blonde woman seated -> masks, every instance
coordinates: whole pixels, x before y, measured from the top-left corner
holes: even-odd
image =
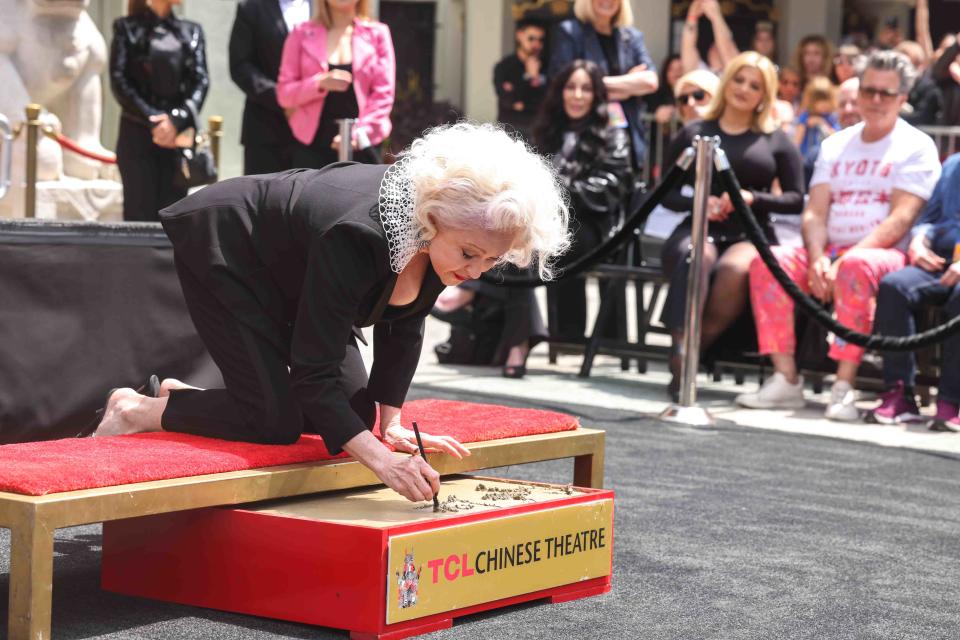
[[[668,150],[666,162],[671,165],[697,135],[717,136],[743,188],[742,195],[762,223],[771,244],[778,240],[769,219],[770,214],[800,214],[803,203],[803,184],[802,161],[794,144],[778,126],[773,116],[773,105],[777,95],[777,71],[769,59],[754,52],[745,52],[733,59],[724,71],[717,93],[702,120],[693,122],[682,129]],[[704,258],[705,269],[710,275],[709,287],[705,289],[701,347],[706,349],[732,324],[745,308],[748,294],[748,270],[756,251],[748,241],[738,221],[732,217],[733,207],[729,197],[722,193],[715,179],[708,205],[709,241]],[[669,290],[661,318],[673,336],[674,348],[670,363],[674,378],[669,388],[671,396],[678,392],[680,359],[679,348],[683,335],[691,222],[689,217],[667,238],[662,251],[663,268],[669,279]],[[664,206],[677,211],[689,211],[692,207],[690,186],[694,178],[691,171],[684,184],[664,199]],[[772,193],[774,181],[779,181],[780,192]]]

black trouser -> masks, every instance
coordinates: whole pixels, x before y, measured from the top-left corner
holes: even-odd
[[[174,173],[179,167],[180,150],[163,148],[153,143],[151,130],[147,127],[132,121],[125,117],[121,117],[116,149],[117,163],[123,186],[123,215],[125,221],[159,221],[158,212],[186,196],[186,190],[174,186]]]
[[[924,305],[943,305],[949,320],[960,314],[960,286],[947,287],[939,282],[943,272],[932,273],[912,265],[885,276],[880,282],[874,324],[874,329],[878,334],[893,336],[908,336],[916,334],[917,330],[914,314]],[[960,403],[960,336],[956,334],[945,339],[942,348],[942,361],[940,382],[938,386],[938,397],[953,403]],[[913,351],[897,352],[883,352],[884,383],[891,386],[900,380],[910,388],[914,384],[916,372],[916,357]]]
[[[295,143],[291,142],[287,144],[244,144],[244,175],[255,175],[275,173],[284,171],[294,168],[293,152]]]
[[[286,444],[295,442],[303,431],[318,432],[303,414],[292,387],[289,370],[290,330],[277,326],[276,336],[265,336],[241,323],[181,261],[177,260],[176,265],[187,306],[198,333],[222,373],[226,389],[172,391],[161,421],[165,430],[215,438],[271,444]],[[346,356],[340,367],[340,388],[350,399],[351,407],[370,429],[375,421],[375,404],[367,392],[367,373],[354,338],[346,345]]]
[[[581,341],[585,338],[587,305],[586,280],[580,277],[564,277],[563,266],[574,262],[607,239],[609,226],[589,222],[572,222],[570,226],[575,226],[573,242],[568,252],[563,255],[558,265],[558,282],[547,287],[548,308],[550,312],[549,321],[551,338],[566,341]],[[599,335],[609,338],[618,338],[618,323],[619,315],[625,308],[622,289],[615,294],[617,297],[615,311],[607,316],[607,320]],[[605,289],[601,285],[601,295]]]

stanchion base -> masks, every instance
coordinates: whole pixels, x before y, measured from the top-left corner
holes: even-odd
[[[697,406],[684,406],[673,404],[663,411],[659,416],[661,420],[695,426],[715,426],[715,421],[711,414],[704,408]]]

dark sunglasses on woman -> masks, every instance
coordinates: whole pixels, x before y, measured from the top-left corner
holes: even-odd
[[[677,103],[682,106],[688,104],[691,98],[696,102],[702,101],[706,96],[705,91],[701,90],[697,90],[695,91],[677,96]]]
[[[893,99],[901,94],[897,91],[884,88],[864,87],[860,87],[858,91],[869,100],[872,100],[879,96],[883,101]]]

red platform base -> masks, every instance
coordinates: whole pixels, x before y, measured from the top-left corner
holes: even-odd
[[[551,604],[556,604],[608,593],[611,589],[611,578],[607,576],[582,583],[573,584],[500,600],[451,612],[445,617],[433,620],[419,620],[414,622],[391,625],[388,629],[380,633],[350,632],[350,639],[355,640],[399,640],[453,627],[454,619],[485,611],[536,600],[545,600]]]
[[[487,479],[445,478],[441,494],[463,500],[460,511],[438,513],[412,505],[385,489],[367,489],[314,498],[278,501],[238,509],[216,508],[115,521],[104,524],[102,585],[105,589],[131,595],[347,630],[353,639],[401,639],[451,627],[455,618],[542,598],[557,603],[605,593],[611,589],[613,492]],[[505,491],[533,491],[511,499],[487,493],[494,485]]]

